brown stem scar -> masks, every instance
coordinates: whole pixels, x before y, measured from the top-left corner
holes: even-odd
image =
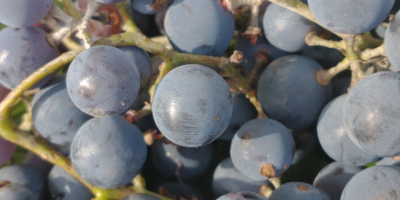
[[[275,176],[275,170],[273,165],[269,163],[262,163],[259,169],[259,173],[263,176],[267,178],[270,178]]]

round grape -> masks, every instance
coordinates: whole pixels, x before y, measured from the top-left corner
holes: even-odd
[[[400,43],[400,12],[397,12],[396,14],[390,22],[388,28],[386,29],[385,36],[385,43],[384,41],[385,48],[385,52],[387,56],[394,71],[400,71],[400,56],[398,53],[400,50],[400,46],[396,44]]]
[[[375,166],[363,170],[352,177],[345,187],[341,196],[341,200],[358,200],[375,199],[396,200],[400,191],[400,168],[396,166]]]
[[[141,131],[134,125],[129,123],[119,116],[111,116],[113,117],[95,118],[88,121],[80,127],[71,145],[71,156],[72,162],[79,175],[86,181],[96,186],[103,188],[114,188],[122,186],[130,182],[139,172],[146,158],[147,150]]]
[[[75,105],[84,112],[92,116],[101,117],[110,116],[119,114],[128,109],[130,105],[134,102],[138,93],[140,85],[140,79],[139,72],[136,65],[122,51],[116,48],[107,46],[96,46],[88,49],[78,55],[70,65],[66,79],[68,92]]]
[[[305,41],[305,36],[311,31],[317,31],[317,25],[305,18],[298,14],[276,4],[271,4],[267,8],[263,18],[263,27],[266,38],[277,48],[287,52],[295,52],[300,50],[306,46]]]
[[[154,95],[152,113],[157,126],[162,133],[170,140],[179,145],[187,147],[199,147],[210,143],[219,137],[226,128],[229,123],[232,112],[232,97],[228,86],[224,79],[219,74],[207,67],[195,64],[190,64],[181,66],[172,70],[162,79],[157,88]]]
[[[206,55],[219,56],[228,48],[233,37],[234,29],[234,22],[233,15],[227,11],[224,11],[217,0],[175,0],[168,10],[166,15],[164,24],[167,35],[172,45],[177,51],[186,53]]]
[[[0,22],[8,26],[13,27],[25,27],[32,26],[40,21],[48,14],[51,9],[53,4],[53,0],[0,0]]]
[[[329,103],[325,107],[321,113],[317,125],[317,131],[319,140],[321,145],[323,149],[330,157],[336,161],[345,163],[351,165],[356,165],[360,166],[365,165],[374,161],[379,157],[368,154],[355,145],[349,137],[346,132],[344,126],[342,116],[343,105],[346,99],[347,93],[334,99]]]
[[[321,111],[327,102],[331,99],[332,93],[331,85],[327,86],[323,86],[318,83],[316,77],[316,73],[321,67],[318,63],[306,57],[295,55],[289,55],[277,59],[270,63],[266,69],[262,73],[258,82],[257,96],[261,106],[269,117],[282,123],[290,129],[299,130],[305,129],[315,124]]]
[[[369,75],[357,83],[350,91],[347,96],[343,105],[343,118],[344,126],[349,137],[360,149],[370,154],[382,157],[386,157],[400,155],[400,123],[400,105],[398,101],[400,98],[400,91],[398,86],[400,85],[400,73],[396,72],[379,72],[374,74]]]
[[[333,1],[329,0],[308,0],[309,7],[313,15],[322,26],[330,31],[342,34],[358,34],[366,32],[374,28],[385,19],[392,7],[395,0],[351,0],[353,1],[345,0],[337,0]]]
[[[13,89],[18,85],[26,78],[45,64],[58,56],[58,50],[50,46],[46,38],[46,34],[42,29],[34,27],[20,28],[9,28],[11,27],[1,30],[0,35],[0,57],[2,62],[0,62],[0,83],[9,89]],[[35,84],[32,88],[40,87],[47,83],[52,78],[49,76]]]
[[[294,140],[287,128],[278,122],[272,119],[254,119],[243,125],[236,133],[232,141],[230,151],[230,155],[235,168],[245,175],[254,180],[266,180],[264,179],[278,176],[288,169],[292,162],[295,148],[294,144]]]

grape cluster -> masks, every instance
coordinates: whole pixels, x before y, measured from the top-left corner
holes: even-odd
[[[282,0],[267,3],[257,0],[139,0],[26,0],[12,1],[0,0],[0,23],[5,25],[0,33],[0,199],[19,200],[171,200],[251,200],[356,200],[397,199],[400,194],[400,73],[400,22],[399,1],[391,0],[307,0]],[[19,149],[17,143],[31,151]]]

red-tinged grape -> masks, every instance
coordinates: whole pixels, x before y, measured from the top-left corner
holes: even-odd
[[[11,158],[16,148],[16,145],[5,140],[1,138],[0,139],[0,165],[4,164],[7,161]]]

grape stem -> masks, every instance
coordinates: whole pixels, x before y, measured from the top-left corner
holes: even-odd
[[[93,15],[98,8],[101,4],[97,2],[92,0],[88,0],[87,8],[85,14],[85,16],[83,17],[81,22],[76,28],[78,31],[76,36],[84,41],[84,46],[87,48],[89,48],[92,41],[90,37],[87,32],[87,29],[90,21]]]
[[[358,81],[365,77],[365,74],[363,70],[362,69],[362,64],[358,54],[357,53],[354,49],[354,42],[355,36],[348,36],[350,37],[345,37],[344,40],[346,47],[346,53],[348,58],[350,62],[350,68],[352,72],[352,76],[351,81],[350,88],[354,86]]]
[[[305,41],[308,46],[322,46],[324,47],[336,49],[340,51],[344,51],[345,47],[346,48],[345,44],[343,40],[339,41],[327,40],[320,37],[319,37],[315,31],[312,31],[308,33],[305,38]]]
[[[322,85],[325,86],[329,85],[333,77],[345,70],[349,69],[350,65],[350,61],[346,56],[342,61],[337,64],[336,66],[326,70],[322,69],[318,70],[316,74],[317,81]]]
[[[384,44],[381,45],[376,48],[372,49],[367,49],[362,52],[360,56],[360,57],[362,60],[366,60],[367,61],[379,56],[387,56],[385,55]]]
[[[75,7],[74,3],[70,0],[53,0],[60,2],[64,7],[64,11],[76,21],[81,21],[82,16],[78,9]]]

